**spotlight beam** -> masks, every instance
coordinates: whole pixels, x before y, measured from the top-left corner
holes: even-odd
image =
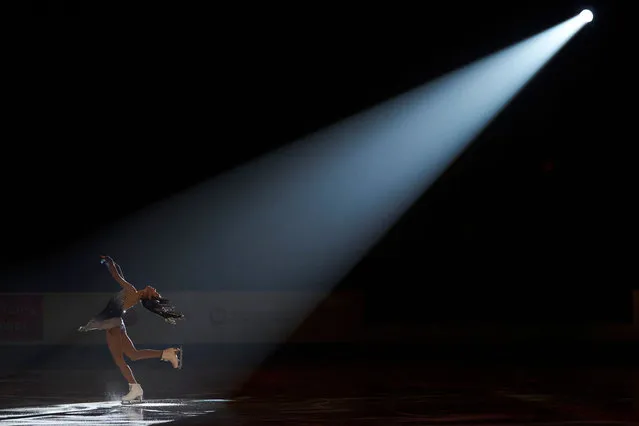
[[[168,282],[185,282],[184,271],[195,271],[186,282],[197,288],[275,288],[298,289],[320,288],[341,278],[368,250],[532,78],[583,25],[582,18],[575,17],[533,37],[464,67],[381,105],[314,134],[179,195],[116,226],[94,245],[113,248],[111,252],[138,259],[141,253],[147,253],[148,264],[138,266],[143,270],[164,269],[162,274]]]

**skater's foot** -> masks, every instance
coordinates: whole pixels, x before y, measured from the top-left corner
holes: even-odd
[[[121,400],[122,403],[131,403],[135,402],[142,401],[143,397],[143,390],[139,383],[129,384],[129,390],[128,394],[124,395]]]
[[[161,360],[170,362],[174,368],[181,368],[181,348],[168,348],[163,350]]]

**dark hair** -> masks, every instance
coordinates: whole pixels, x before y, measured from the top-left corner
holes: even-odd
[[[164,318],[167,323],[174,325],[176,324],[176,319],[183,319],[184,315],[181,313],[176,311],[174,306],[171,305],[169,299],[161,298],[154,298],[150,299],[142,299],[142,303],[145,308],[150,311]]]

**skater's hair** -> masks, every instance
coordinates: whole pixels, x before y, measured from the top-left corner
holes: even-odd
[[[185,318],[183,314],[175,310],[175,306],[171,305],[170,300],[161,297],[159,298],[142,299],[141,302],[146,309],[164,318],[167,323],[174,325],[176,324],[176,319],[180,319]]]

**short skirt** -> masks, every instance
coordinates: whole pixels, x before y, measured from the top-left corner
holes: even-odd
[[[79,327],[78,331],[82,331],[84,332],[94,330],[107,330],[113,328],[120,328],[124,327],[124,323],[122,317],[124,313],[122,306],[121,298],[116,296],[110,299],[106,307],[102,311],[92,318],[83,326]]]

